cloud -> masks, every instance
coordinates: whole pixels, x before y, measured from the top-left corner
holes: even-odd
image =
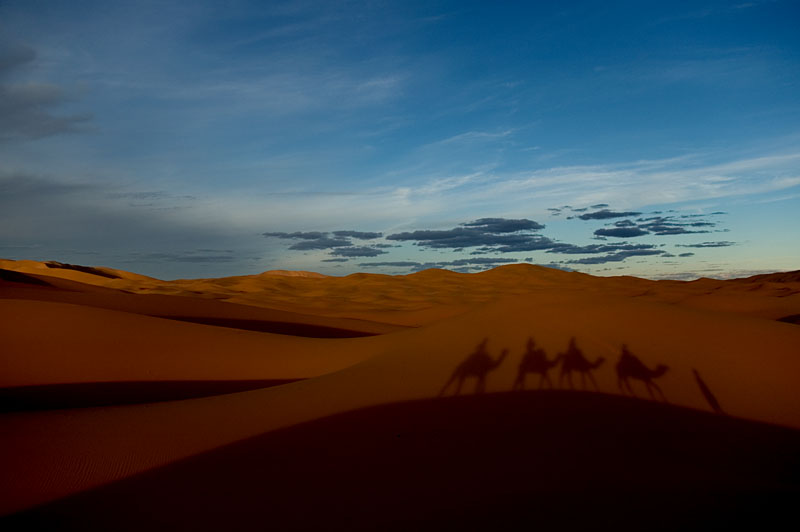
[[[200,249],[195,251],[187,251],[180,253],[174,253],[159,252],[135,254],[132,258],[125,262],[166,262],[189,263],[230,263],[238,260],[231,250],[223,250],[224,253],[210,254]]]
[[[460,259],[438,263],[441,264],[458,266],[469,265],[487,265],[498,264],[513,263],[520,262],[516,259],[496,257],[490,258],[488,256],[483,258],[474,258]]]
[[[560,247],[568,244],[559,243],[547,237],[538,235],[533,235],[521,241],[514,243],[510,243],[494,248],[489,248],[482,251],[493,251],[505,253],[526,251],[549,250],[558,250]]]
[[[80,126],[91,118],[90,114],[55,115],[51,110],[68,101],[67,94],[58,86],[46,83],[28,82],[15,84],[0,83],[0,141],[24,139],[37,139],[62,133],[78,131]],[[33,49],[25,45],[0,40],[0,79],[15,70],[35,61],[37,55]]]
[[[624,220],[620,221],[614,222],[614,227],[636,227],[636,224],[630,220]]]
[[[600,236],[606,236],[620,238],[636,237],[648,234],[648,231],[635,227],[630,228],[626,227],[619,227],[615,228],[594,230],[594,234]]]
[[[581,254],[616,253],[621,252],[653,249],[657,246],[650,244],[633,244],[621,243],[619,244],[596,244],[581,246],[566,244],[548,251],[548,253]]]
[[[545,226],[534,221],[526,219],[483,218],[475,221],[461,224],[466,227],[472,227],[481,229],[489,233],[506,233],[526,230],[530,230],[534,231],[543,229]]]
[[[685,201],[692,201],[758,194],[791,188],[800,185],[796,170],[800,152],[796,150],[743,159],[737,159],[722,163],[707,163],[708,158],[722,154],[699,154],[655,160],[634,161],[595,165],[563,166],[495,175],[495,179],[486,182],[484,186],[472,187],[466,192],[476,205],[490,201],[504,201],[507,205],[520,208],[533,202],[543,209],[564,198],[574,198],[573,203],[585,202],[600,205],[593,200],[602,197],[605,204],[630,204],[632,198],[647,198],[647,204],[673,204]]]
[[[467,258],[448,261],[423,262],[411,261],[398,261],[368,262],[360,263],[359,266],[364,267],[390,267],[409,268],[413,271],[419,271],[432,268],[445,269],[450,269],[456,271],[463,271],[482,270],[494,267],[499,265],[520,262],[516,259],[500,257],[482,257],[480,258]]]
[[[636,250],[622,251],[600,256],[596,256],[566,261],[566,264],[578,264],[587,265],[600,264],[612,262],[620,262],[631,257],[640,256],[648,256],[663,255],[667,253],[663,250],[645,249]]]
[[[387,236],[387,240],[404,241],[414,241],[416,245],[436,249],[460,249],[480,246],[484,246],[483,251],[495,251],[506,252],[539,249],[548,249],[554,245],[554,241],[540,235],[531,233],[545,227],[534,220],[522,219],[482,218],[448,230],[421,230],[392,234]]]
[[[371,247],[340,247],[332,251],[330,255],[344,257],[371,257],[388,253],[382,250]]]
[[[629,238],[641,236],[652,233],[657,236],[709,233],[709,230],[697,228],[712,228],[717,226],[717,222],[708,220],[711,215],[701,214],[676,215],[663,216],[657,216],[646,218],[639,218],[634,221],[629,219],[613,222],[612,227],[602,228],[593,232],[599,237]],[[580,218],[588,217],[597,219],[614,218],[617,214],[624,215],[634,215],[639,213],[626,213],[609,211],[605,210],[581,216]]]
[[[637,220],[638,227],[651,232],[659,236],[685,234],[707,233],[710,231],[702,230],[691,230],[686,227],[715,227],[718,223],[711,221],[706,221],[707,215],[696,214],[690,215],[682,215],[678,217],[672,216],[660,216]],[[691,221],[693,220],[703,220],[701,221]]]
[[[347,258],[331,258],[327,259],[322,259],[321,262],[332,263],[336,263],[347,262],[350,260]]]
[[[346,239],[336,238],[332,239],[322,237],[324,238],[311,239],[307,239],[296,243],[288,248],[292,250],[319,250],[351,246],[352,242]]]
[[[623,261],[632,257],[673,256],[655,244],[626,242],[580,245],[557,241],[539,233],[545,226],[527,218],[479,218],[446,230],[432,230],[426,229],[390,234],[384,238],[390,241],[411,242],[421,247],[442,252],[469,253],[470,257],[451,260],[417,261],[385,261],[359,263],[363,267],[382,267],[409,268],[415,271],[428,268],[446,268],[458,271],[469,271],[520,261],[514,258],[485,256],[490,254],[538,251],[568,255],[591,255],[583,258],[570,260],[562,263],[589,265]],[[594,235],[621,238],[637,237],[651,233],[645,227],[661,232],[685,226],[713,225],[717,222],[707,222],[707,216],[701,214],[661,216],[632,220],[628,219],[615,221],[608,227],[596,230]],[[370,246],[361,246],[344,245],[349,239],[330,239],[326,233],[296,232],[292,233],[268,233],[275,236],[302,240],[288,249],[331,249],[330,255],[337,257],[368,257],[387,253],[384,249],[387,245],[380,242]],[[342,235],[362,234],[358,231],[338,232]],[[604,219],[612,217],[603,213],[598,219]],[[528,262],[533,262],[532,256]]]
[[[458,259],[450,261],[441,261],[421,263],[414,267],[415,271],[432,268],[449,269],[462,272],[479,271],[493,268],[499,265],[515,263],[520,262],[516,259],[496,257],[481,257],[479,258],[470,258]]]
[[[383,262],[375,262],[359,263],[359,266],[364,267],[415,267],[420,265],[421,263],[414,261],[385,261]]]
[[[266,237],[273,237],[285,239],[302,239],[315,240],[324,238],[329,234],[326,232],[295,232],[291,233],[285,232],[266,232],[261,234]]]
[[[4,75],[8,72],[13,70],[14,68],[34,61],[36,57],[36,53],[34,49],[27,45],[21,43],[17,43],[0,40],[0,76]]]
[[[596,219],[599,220],[613,218],[627,217],[632,216],[637,216],[641,214],[640,212],[621,212],[613,211],[606,209],[598,211],[589,213],[582,214],[577,217],[583,220],[592,220]]]
[[[387,253],[379,248],[386,247],[394,247],[389,244],[377,244],[372,247],[363,247],[353,246],[352,238],[363,240],[370,240],[381,237],[383,233],[377,233],[361,231],[347,231],[333,231],[334,238],[330,238],[328,232],[316,231],[296,231],[292,233],[276,231],[261,233],[265,237],[300,241],[290,245],[289,249],[297,251],[306,251],[318,249],[333,249],[332,255],[342,257],[373,257]],[[335,262],[329,260],[325,262]]]
[[[386,252],[376,248],[383,247],[393,247],[387,244],[378,244],[373,247],[354,247],[351,238],[366,240],[382,237],[381,233],[346,230],[333,231],[334,238],[330,238],[328,232],[311,231],[307,232],[268,232],[262,233],[263,237],[296,240],[300,240],[292,245],[288,249],[301,251],[335,249],[333,255],[353,257],[366,256],[375,256]]]
[[[347,237],[366,240],[380,238],[382,235],[382,233],[374,232],[364,232],[348,230],[341,230],[332,232],[337,237]]]
[[[680,257],[688,257],[695,256],[695,253],[689,252],[685,252],[687,253],[681,253],[677,256]]]
[[[257,252],[252,249],[254,236],[242,233],[240,228],[231,228],[225,218],[206,211],[198,206],[198,201],[168,194],[152,196],[152,206],[131,205],[127,198],[138,193],[120,185],[87,181],[72,182],[22,173],[5,174],[0,170],[0,240],[6,245],[18,247],[10,258],[79,262],[81,252],[97,251],[96,262],[131,270],[147,275],[184,277],[188,275],[209,276],[251,271],[252,258]],[[191,246],[195,252],[175,252],[176,246]],[[156,254],[139,253],[139,250]]]
[[[735,242],[727,241],[718,241],[716,242],[707,242],[692,244],[676,244],[677,247],[702,248],[712,248],[733,246],[737,244]]]
[[[289,249],[305,251],[310,250],[320,250],[344,247],[352,246],[352,241],[347,238],[328,238],[328,232],[320,232],[313,231],[309,232],[266,232],[261,235],[270,239],[270,237],[284,239],[301,240],[289,247]]]

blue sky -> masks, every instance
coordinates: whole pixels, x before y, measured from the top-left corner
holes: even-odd
[[[248,274],[270,269],[307,269],[340,276],[351,272],[406,273],[434,265],[468,272],[519,260],[605,275],[629,274],[656,278],[726,277],[800,268],[796,229],[800,221],[800,5],[793,1],[713,2],[305,2],[57,2],[5,0],[0,9],[0,257],[111,266],[165,278]]]

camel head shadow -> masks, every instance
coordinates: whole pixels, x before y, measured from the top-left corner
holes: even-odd
[[[450,377],[438,394],[439,396],[443,396],[449,387],[455,383],[456,385],[455,395],[459,394],[464,382],[468,378],[475,378],[476,382],[475,393],[481,393],[485,392],[486,379],[488,373],[496,369],[501,365],[508,354],[508,349],[503,349],[500,355],[496,358],[492,358],[487,349],[488,338],[484,338],[478,345],[474,351],[470,354],[455,368]]]

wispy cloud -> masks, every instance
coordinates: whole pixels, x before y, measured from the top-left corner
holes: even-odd
[[[70,99],[66,91],[57,85],[33,81],[10,83],[2,80],[36,60],[36,51],[27,45],[7,41],[0,38],[0,141],[23,139],[37,139],[63,133],[78,131],[91,117],[90,113],[70,114],[56,114],[59,107]]]
[[[699,164],[685,164],[683,160],[667,159],[656,161],[598,165],[553,167],[530,172],[513,174],[497,179],[483,187],[473,187],[464,194],[474,197],[494,198],[504,196],[512,201],[515,197],[529,199],[533,197],[539,200],[546,197],[551,206],[559,198],[570,198],[571,202],[585,205],[599,201],[633,207],[649,204],[663,204],[712,199],[742,195],[752,195],[787,189],[800,185],[797,167],[800,157],[800,151],[705,165]]]

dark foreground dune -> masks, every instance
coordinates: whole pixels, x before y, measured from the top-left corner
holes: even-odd
[[[429,530],[510,529],[523,526],[545,530],[716,530],[732,524],[768,529],[782,517],[796,523],[796,503],[800,490],[800,431],[652,402],[595,393],[550,391],[477,395],[405,402],[366,408],[275,431],[201,454],[136,476],[8,517],[5,529],[112,530],[229,530],[252,529],[295,530]]]
[[[0,413],[58,409],[96,407],[151,403],[212,396],[266,388],[294,382],[300,379],[257,379],[253,380],[156,381],[102,382],[56,384],[0,388]]]

